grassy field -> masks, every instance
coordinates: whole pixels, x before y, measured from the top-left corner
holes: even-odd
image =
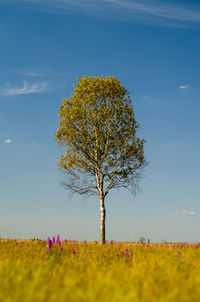
[[[79,242],[56,239],[52,240],[12,240],[0,239],[0,302],[32,301],[36,302],[45,301],[77,301],[145,301],[149,302],[156,301],[200,301],[200,245],[179,243],[175,244],[155,244],[121,243],[107,242],[103,247],[95,242]]]

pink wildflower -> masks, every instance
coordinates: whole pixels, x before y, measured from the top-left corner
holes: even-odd
[[[126,247],[125,252],[125,256],[128,256],[129,258],[128,249]]]
[[[51,248],[53,244],[51,239],[48,237],[48,247]]]
[[[60,241],[60,237],[61,236],[57,235],[56,241],[59,245]]]

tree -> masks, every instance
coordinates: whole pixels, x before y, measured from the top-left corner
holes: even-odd
[[[132,192],[135,191],[137,181],[141,174],[142,169],[146,164],[143,147],[146,140],[136,137],[136,130],[139,126],[135,119],[132,104],[129,93],[122,85],[118,79],[114,77],[84,77],[78,80],[73,92],[68,99],[64,98],[59,110],[59,125],[55,136],[59,145],[63,145],[66,149],[66,155],[62,154],[57,164],[67,176],[64,186],[73,193],[92,195],[98,195],[100,202],[100,243],[104,245],[105,239],[105,220],[106,216],[105,205],[105,198],[111,189],[122,187],[128,189]]]

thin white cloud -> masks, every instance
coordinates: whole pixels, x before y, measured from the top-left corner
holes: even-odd
[[[6,143],[8,144],[12,142],[11,139],[10,140],[9,138],[5,140],[5,144]]]
[[[29,7],[36,9],[49,11],[59,13],[68,13],[72,9],[78,9],[85,13],[93,14],[97,14],[100,16],[110,16],[116,18],[122,18],[126,20],[131,20],[140,22],[144,23],[155,22],[162,25],[167,26],[180,27],[184,27],[183,23],[194,22],[200,22],[200,6],[198,5],[194,6],[182,4],[176,4],[172,1],[156,0],[47,0],[9,0],[12,2]],[[3,1],[3,4],[7,3]]]
[[[59,72],[52,70],[47,70],[44,72],[34,70],[20,69],[11,69],[11,71],[24,76],[31,77],[47,77],[45,78],[52,77],[63,77],[65,74],[61,72]]]
[[[25,75],[31,77],[46,77],[47,75],[48,74],[38,72],[30,71],[19,71],[20,74]]]
[[[12,87],[12,86],[8,84],[6,88],[1,91],[1,94],[7,96],[19,95],[28,94],[43,92],[47,90],[47,82],[43,82],[34,84],[29,83],[28,81],[24,81],[22,84],[22,87]]]
[[[197,213],[194,211],[175,211],[176,214],[183,215],[194,215]]]
[[[153,1],[121,0],[105,0],[108,2],[112,3],[121,7],[129,10],[146,14],[150,15],[164,18],[169,19],[178,20],[198,22],[200,21],[200,8],[199,6],[196,10],[187,7],[183,5],[179,5],[173,4],[173,2],[169,3],[169,0],[167,4],[165,3],[167,2],[155,0]]]
[[[192,87],[189,85],[181,85],[180,84],[179,89],[188,89]]]

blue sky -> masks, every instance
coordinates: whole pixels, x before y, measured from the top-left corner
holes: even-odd
[[[137,240],[142,236],[153,241],[200,241],[200,188],[199,184],[200,168],[199,114],[200,80],[200,1],[180,1],[88,0],[83,1],[75,0],[0,0],[0,163],[0,236],[6,238],[29,238],[34,237],[45,238],[54,234],[59,234],[64,238],[83,240],[99,240],[99,203],[98,198],[83,199],[78,196],[69,196],[60,183],[63,177],[56,167],[56,162],[64,149],[57,146],[54,137],[58,121],[58,110],[63,98],[69,96],[77,79],[85,74],[95,76],[116,76],[130,92],[137,120],[140,124],[138,135],[146,139],[145,156],[150,163],[140,183],[140,192],[135,196],[124,190],[114,191],[109,194],[106,201],[107,217],[107,240]]]

